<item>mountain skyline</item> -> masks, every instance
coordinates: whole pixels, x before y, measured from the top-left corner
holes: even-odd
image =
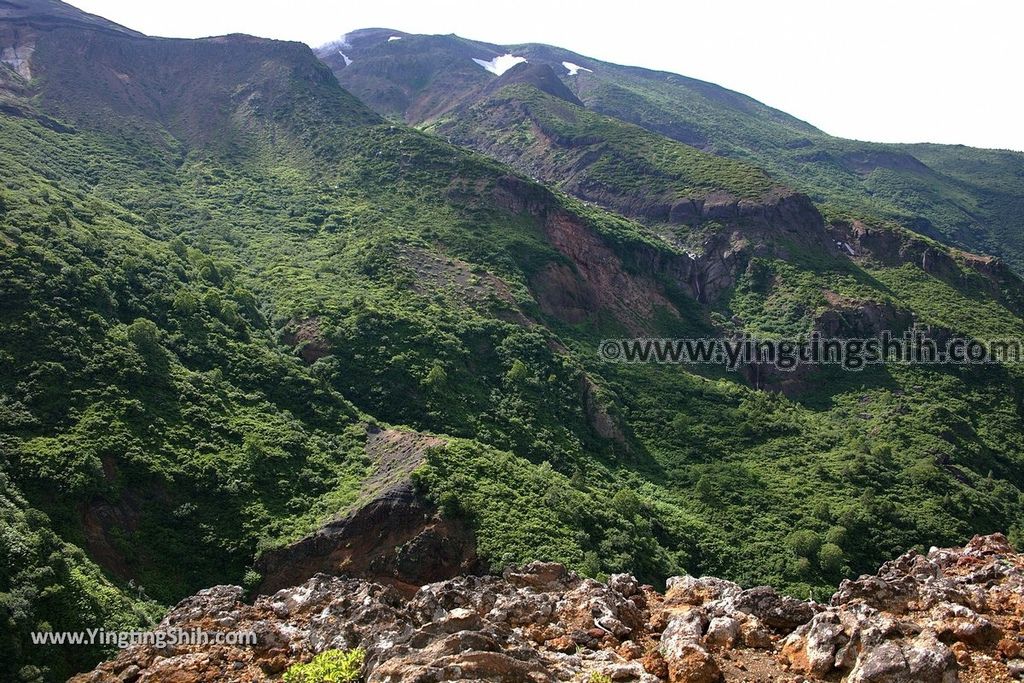
[[[823,211],[895,222],[918,233],[973,251],[1003,258],[1020,273],[1024,267],[1024,234],[1020,229],[1024,208],[1024,154],[946,145],[903,145],[859,142],[831,136],[797,117],[715,84],[665,72],[604,62],[559,47],[540,44],[497,45],[450,35],[415,35],[379,28],[356,31],[316,51],[345,88],[384,116],[439,135],[451,142],[473,148],[580,197],[645,222],[673,222],[666,213],[641,217],[637,207],[658,205],[658,191],[680,194],[679,182],[705,184],[711,181],[706,167],[684,180],[663,167],[668,156],[692,156],[692,150],[756,166],[777,181],[806,193]],[[538,101],[532,96],[500,97],[503,90],[514,83],[569,105]],[[540,125],[540,138],[520,125],[523,116]],[[543,130],[558,118],[560,133]],[[622,195],[623,183],[632,188]],[[598,178],[590,169],[602,169]]]
[[[888,4],[876,1],[849,6],[795,1],[769,5],[739,1],[710,5],[638,5],[628,14],[586,3],[518,3],[515,8],[448,1],[415,6],[392,2],[336,5],[306,1],[294,12],[274,6],[245,7],[229,2],[213,6],[192,0],[172,5],[142,5],[115,0],[83,0],[81,7],[150,34],[192,37],[238,32],[304,42],[315,48],[359,28],[388,27],[412,33],[449,34],[501,44],[540,43],[556,45],[605,61],[659,69],[723,85],[802,118],[833,135],[867,141],[901,143],[931,142],[1024,151],[1024,138],[1014,117],[1020,103],[1012,87],[1016,65],[1024,62],[1024,51],[1013,32],[1024,20],[1024,9],[1009,3],[984,2],[968,11],[954,2]]]

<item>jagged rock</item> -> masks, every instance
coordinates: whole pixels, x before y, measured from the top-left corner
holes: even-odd
[[[932,617],[936,624],[936,629],[939,639],[948,643],[956,641],[961,641],[978,646],[989,644],[997,640],[1000,634],[998,630],[992,623],[969,608],[959,605],[945,603],[938,606],[932,610]]]
[[[999,532],[988,535],[979,535],[972,538],[963,549],[962,553],[965,557],[982,558],[993,556],[1000,560],[1002,556],[1014,553],[1014,550],[1005,535]]]
[[[677,648],[680,643],[700,643],[709,622],[706,614],[702,609],[693,608],[673,617],[663,631],[661,638],[663,652],[671,651]]]
[[[566,592],[557,606],[557,611],[568,624],[583,628],[596,627],[620,639],[625,639],[635,630],[641,629],[644,624],[644,617],[640,607],[634,599],[625,596],[610,585],[606,586],[592,580],[586,580],[578,586]],[[633,596],[640,594],[633,589],[638,589],[635,585],[627,584],[627,588]]]
[[[747,648],[760,649],[769,649],[773,647],[774,643],[768,630],[756,616],[749,615],[740,622],[740,635],[742,644]]]
[[[494,606],[488,614],[489,618],[496,621],[518,626],[533,624],[545,624],[551,619],[556,603],[556,599],[552,594],[544,593],[535,593],[517,592],[510,595],[498,595]]]
[[[782,644],[780,657],[792,670],[817,676],[843,674],[846,681],[935,681],[945,683],[958,680],[958,669],[977,669],[979,673],[969,680],[991,680],[1002,666],[1009,676],[1009,667],[990,655],[972,656],[995,646],[995,652],[1007,662],[1018,649],[1016,639],[1005,634],[1021,632],[1021,596],[1024,592],[1024,557],[1013,553],[1003,536],[976,537],[962,549],[932,549],[925,557],[912,551],[884,564],[876,575],[843,582],[826,611],[792,633]]]
[[[509,652],[503,652],[500,639],[489,634],[470,632],[457,632],[424,647],[415,647],[406,654],[389,658],[367,676],[367,683],[432,683],[438,681],[492,681],[496,683],[508,681],[527,681],[533,683],[545,683],[552,680],[550,673],[546,670],[536,652],[528,648],[517,648]]]
[[[701,646],[692,642],[686,641],[674,643],[671,647],[663,649],[663,656],[668,666],[668,680],[672,683],[716,683],[723,678],[721,670],[709,652]]]
[[[833,611],[816,614],[809,623],[798,628],[783,642],[782,657],[787,660],[795,670],[821,677],[836,667],[836,654],[840,647],[848,643],[850,639],[843,629],[839,615]]]
[[[511,584],[518,587],[539,589],[548,588],[564,588],[570,583],[575,583],[575,578],[563,565],[556,563],[531,562],[520,569],[509,569],[504,572],[503,578]]]
[[[710,621],[708,626],[704,635],[704,643],[708,646],[724,649],[730,649],[736,644],[739,639],[740,633],[740,622],[730,617],[715,617]]]
[[[518,681],[529,683],[588,680],[595,673],[616,681],[705,683],[749,679],[756,669],[761,680],[798,680],[801,676],[850,683],[935,683],[1009,681],[1022,675],[1024,642],[1024,555],[1014,554],[1001,536],[975,538],[964,548],[906,554],[882,566],[876,575],[842,583],[827,607],[786,597],[765,586],[744,590],[737,584],[709,577],[675,577],[663,596],[627,575],[614,575],[605,583],[579,577],[557,564],[535,563],[506,571],[504,576],[464,576],[425,585],[409,598],[393,586],[320,574],[246,605],[240,587],[219,586],[202,591],[173,607],[158,628],[253,631],[257,638],[256,646],[135,645],[74,683],[115,681],[251,682],[277,678],[290,666],[329,649],[362,648],[366,653],[363,677],[367,683],[430,683],[436,681]]]
[[[612,574],[608,580],[608,588],[627,598],[641,595],[641,587],[636,578],[628,574]]]
[[[693,605],[702,605],[708,602],[737,597],[744,591],[739,585],[732,582],[712,577],[700,577],[686,576],[670,578],[666,584],[665,599]]]
[[[755,616],[762,622],[771,628],[787,633],[810,620],[818,609],[815,603],[802,601],[780,594],[771,587],[763,586],[744,591],[735,598],[734,605],[737,610]]]
[[[164,622],[169,625],[196,620],[201,617],[213,618],[230,617],[237,619],[242,603],[244,592],[242,588],[237,586],[215,586],[200,591],[194,595],[181,601],[167,617]]]
[[[812,621],[796,630],[784,641],[781,656],[795,670],[819,677],[825,676],[834,670],[849,671],[848,681],[955,681],[956,663],[952,653],[931,631],[924,631],[909,641],[904,638],[920,631],[916,625],[899,623],[892,616],[881,613],[866,605],[832,608],[815,616]],[[955,678],[948,678],[951,671]]]
[[[469,607],[481,614],[486,614],[494,608],[500,590],[500,582],[494,577],[465,576],[438,583],[428,584],[422,587],[408,603],[408,608],[415,616],[419,624],[441,616],[448,611],[457,607]]]
[[[954,683],[959,680],[956,661],[950,649],[935,638],[934,634],[926,632],[917,637],[908,645],[902,645],[894,641],[887,641],[864,651],[847,679],[847,683]]]
[[[629,662],[625,663],[614,664],[605,668],[602,672],[614,681],[623,681],[642,680],[646,674],[642,665],[638,662]]]

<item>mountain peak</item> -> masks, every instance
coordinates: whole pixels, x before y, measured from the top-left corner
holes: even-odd
[[[143,34],[101,17],[83,11],[59,0],[0,0],[0,22],[11,22],[26,23],[39,28],[49,28],[61,25],[72,25],[100,30],[113,31],[128,35],[139,36]]]
[[[561,81],[549,64],[522,62],[513,66],[488,85],[486,93],[494,93],[509,85],[518,84],[525,84],[530,85],[548,94],[582,107],[584,103]]]
[[[344,34],[337,39],[328,42],[316,49],[319,52],[325,50],[331,51],[339,49],[365,48],[402,39],[410,35],[404,32],[393,29],[376,27],[359,29]]]

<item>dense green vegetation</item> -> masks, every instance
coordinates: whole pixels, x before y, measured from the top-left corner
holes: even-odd
[[[53,673],[64,674],[90,666],[107,651],[99,647],[81,647],[67,650],[55,645],[32,645],[30,632],[83,631],[90,628],[105,628],[112,631],[142,628],[155,623],[161,612],[160,606],[137,591],[121,590],[77,547],[65,541],[55,533],[50,520],[43,512],[28,506],[24,498],[14,490],[7,474],[0,473],[0,535],[4,550],[0,557],[0,616],[4,620],[0,632],[0,650],[5,654],[0,673],[8,680],[41,680]],[[63,660],[64,668],[51,669],[50,665]]]
[[[5,162],[1,171],[8,207],[4,216],[2,318],[3,390],[4,469],[28,498],[46,510],[53,528],[63,538],[94,551],[122,581],[134,576],[147,595],[166,604],[218,577],[238,581],[258,543],[295,535],[347,503],[365,471],[357,411],[345,400],[307,375],[297,360],[278,348],[252,294],[232,274],[233,267],[179,241],[149,237],[149,223],[69,177],[35,165],[50,154],[73,167],[96,151],[97,139],[84,135],[59,137],[30,122],[6,117],[2,121]],[[78,615],[75,594],[53,589],[11,555],[1,590],[23,603],[14,614],[18,632],[126,623],[133,612],[77,549],[69,557],[94,608]],[[31,533],[23,541],[39,553],[53,543],[39,513],[27,512]],[[102,169],[105,183],[129,178],[128,169],[110,165]],[[118,521],[99,538],[82,535],[111,515]],[[52,652],[36,652],[24,661],[56,664]],[[76,653],[69,667],[80,666],[96,654]]]
[[[133,40],[128,47],[104,37],[118,48],[78,62],[55,42],[40,47],[38,98],[9,95],[0,118],[0,472],[0,607],[3,680],[58,680],[105,655],[100,649],[32,647],[31,631],[144,626],[165,606],[211,583],[255,583],[254,557],[352,509],[374,464],[364,451],[367,425],[379,421],[445,436],[415,473],[415,482],[446,514],[464,516],[475,529],[481,555],[492,568],[534,559],[560,560],[591,576],[629,570],[654,583],[686,570],[824,596],[829,585],[918,544],[960,543],[974,531],[1021,530],[1024,445],[1019,368],[886,368],[800,375],[791,397],[757,389],[742,375],[713,369],[602,364],[594,352],[603,337],[695,333],[806,334],[838,296],[852,306],[879,301],[914,312],[920,321],[969,337],[1024,336],[1024,323],[1005,302],[1018,300],[985,287],[967,270],[941,279],[910,261],[892,264],[799,250],[746,257],[734,283],[712,302],[700,305],[654,264],[689,258],[639,224],[549,190],[497,163],[410,128],[385,122],[347,95],[304,48],[248,38],[194,42]],[[665,193],[726,189],[753,199],[770,187],[765,175],[748,165],[717,159],[598,118],[542,118],[570,140],[595,125],[613,152],[595,178],[629,181],[614,154],[646,160],[646,178],[662,178]],[[167,112],[166,70],[152,64],[179,66],[196,98],[220,103],[185,124]],[[152,110],[97,87],[103,68],[131,74]],[[595,263],[580,262],[551,234],[554,222],[598,246]],[[549,304],[568,290],[576,316]],[[194,62],[192,50],[213,50],[218,59]],[[633,305],[644,296],[658,299],[648,310]]]
[[[594,113],[526,84],[516,84],[503,88],[464,111],[459,111],[432,123],[426,128],[461,144],[484,151],[497,158],[513,160],[517,167],[535,172],[540,177],[574,194],[616,207],[653,205],[660,202],[668,204],[691,197],[699,197],[714,191],[724,191],[738,198],[762,200],[775,185],[759,168],[701,152],[694,148],[617,119]]]

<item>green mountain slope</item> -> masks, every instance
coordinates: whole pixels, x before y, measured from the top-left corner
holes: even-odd
[[[613,208],[623,214],[652,223],[671,222],[671,209],[717,190],[745,200],[762,201],[779,186],[758,168],[711,155],[617,120],[595,114],[574,103],[540,90],[533,82],[504,84],[497,81],[494,92],[468,108],[439,119],[425,129],[457,144],[476,149],[512,165],[579,198]],[[526,66],[516,66],[505,76],[513,76]]]
[[[418,125],[431,123],[477,101],[498,77],[473,63],[507,53],[526,59],[530,65],[549,65],[586,108],[717,155],[752,163],[768,172],[777,181],[801,190],[827,210],[894,221],[925,235],[977,252],[1000,256],[1020,272],[1024,265],[1024,216],[1019,198],[1024,195],[1024,154],[944,145],[896,145],[859,142],[829,136],[804,122],[743,95],[709,83],[674,74],[602,62],[555,47],[534,44],[498,46],[451,36],[419,36],[379,28],[347,34],[344,60],[335,45],[317,51],[333,69],[344,86],[381,113]]]
[[[653,583],[680,572],[717,573],[749,584],[770,582],[804,595],[916,544],[951,544],[977,531],[1020,528],[1024,467],[1021,375],[1017,367],[889,367],[856,373],[778,375],[601,363],[595,352],[600,338],[631,335],[804,334],[815,328],[862,335],[912,320],[978,338],[1024,336],[1021,281],[996,261],[959,252],[896,228],[858,220],[824,220],[809,200],[748,165],[642,135],[622,137],[622,124],[579,113],[588,130],[599,124],[610,155],[647,157],[649,166],[624,174],[612,156],[589,177],[620,189],[631,175],[663,179],[663,195],[695,207],[686,233],[702,236],[697,252],[684,240],[550,189],[501,163],[380,117],[345,91],[305,46],[240,36],[190,41],[147,38],[91,25],[60,4],[45,22],[0,15],[1,46],[30,57],[0,72],[0,496],[0,607],[3,680],[58,680],[110,653],[102,648],[33,646],[31,631],[134,628],[198,588],[228,582],[259,586],[258,559],[356,509],[400,474],[409,450],[378,435],[429,433],[409,469],[418,495],[470,529],[484,569],[532,559],[560,560],[591,575],[629,569]],[[539,113],[566,101],[534,89]],[[547,120],[572,140],[571,117]]]

